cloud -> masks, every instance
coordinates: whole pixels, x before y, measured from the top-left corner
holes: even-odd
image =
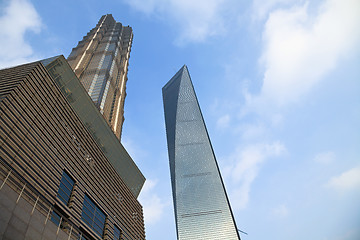
[[[335,189],[339,191],[350,191],[352,190],[359,191],[360,187],[360,167],[356,167],[344,172],[338,176],[336,176],[330,179],[327,184],[328,187]]]
[[[287,6],[292,3],[293,3],[298,0],[254,0],[253,3],[253,19],[256,20],[261,20],[267,17],[268,13],[275,8],[281,6]]]
[[[168,204],[163,201],[162,200],[155,192],[155,188],[157,184],[157,180],[152,180],[148,179],[145,183],[143,188],[140,194],[139,199],[143,207],[145,222],[147,226],[153,224],[154,224],[159,221],[162,217],[164,210],[164,209]]]
[[[240,125],[239,126],[236,130],[239,130],[241,133],[242,138],[246,140],[257,139],[261,138],[262,137],[266,134],[266,129],[267,131],[265,124],[262,122],[256,121],[258,122],[244,124]]]
[[[230,116],[227,114],[221,117],[217,120],[217,127],[220,128],[227,128],[229,125],[230,120]]]
[[[28,0],[11,0],[6,2],[6,6],[3,2],[0,6],[4,9],[1,9],[0,24],[1,28],[0,35],[0,46],[2,46],[0,53],[0,67],[6,67],[30,61],[34,59],[34,53],[32,48],[29,43],[25,39],[25,34],[28,32],[38,33],[41,31],[42,25],[41,19],[34,7]]]
[[[232,162],[233,162],[233,166],[227,168],[224,172],[230,180],[231,186],[232,191],[230,191],[231,199],[233,199],[232,203],[233,209],[244,209],[247,205],[249,201],[249,196],[252,182],[254,181],[258,174],[260,166],[264,161],[272,157],[279,156],[286,152],[286,148],[281,142],[275,142],[270,144],[256,144],[248,146],[243,149],[239,149],[230,157]]]
[[[264,46],[260,61],[264,69],[263,85],[259,96],[248,96],[248,100],[251,104],[284,106],[298,101],[315,86],[324,79],[325,76],[331,72],[342,59],[351,55],[355,51],[359,51],[360,33],[360,2],[357,0],[324,0],[322,4],[318,7],[317,11],[311,11],[307,2],[302,5],[293,5],[292,7],[276,9],[270,12],[262,34]]]
[[[288,216],[289,215],[289,211],[286,205],[282,204],[273,209],[272,213],[274,216],[283,218]]]
[[[180,32],[178,37],[176,43],[181,44],[185,44],[189,42],[203,42],[209,37],[221,34],[224,30],[224,19],[222,15],[222,10],[228,0],[199,0],[195,1],[191,0],[122,0],[135,9],[148,15],[155,16],[167,22],[174,27],[172,29],[178,29]]]
[[[334,152],[329,151],[327,152],[318,153],[314,158],[314,161],[322,164],[327,164],[331,163],[335,161],[336,156]]]
[[[268,14],[278,8],[284,7],[288,7],[295,3],[300,1],[296,0],[254,0],[252,8],[253,8],[253,14],[252,18],[255,20],[260,21],[258,20],[263,20],[268,17]]]

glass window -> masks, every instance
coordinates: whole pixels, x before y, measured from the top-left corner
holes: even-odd
[[[100,236],[102,236],[106,217],[104,213],[100,210],[92,200],[85,194],[83,206],[82,217],[83,221],[89,226]]]
[[[114,240],[121,240],[121,230],[116,226],[114,226]]]
[[[67,205],[69,201],[74,185],[74,181],[64,170],[59,187],[57,196],[63,203]]]
[[[108,48],[108,51],[115,51],[116,45],[115,43],[111,43]]]
[[[106,55],[104,59],[103,64],[101,67],[101,69],[108,69],[112,61],[112,55]]]
[[[58,226],[60,224],[61,216],[57,213],[54,211],[53,210],[51,217],[51,221],[53,222]]]

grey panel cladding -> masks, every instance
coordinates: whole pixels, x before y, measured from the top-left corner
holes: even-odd
[[[167,84],[163,88],[163,95],[167,138],[174,205],[177,228],[177,235],[179,240],[198,239],[204,240],[217,239],[236,240],[240,239],[226,193],[207,131],[196,96],[187,67],[183,66]]]

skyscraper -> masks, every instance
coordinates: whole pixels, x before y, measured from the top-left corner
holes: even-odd
[[[209,137],[187,67],[184,65],[171,79],[162,89],[164,106],[168,149],[173,197],[177,234],[179,240],[197,239],[202,240],[211,240],[215,239],[222,240],[238,240],[240,239],[224,186]]]
[[[78,239],[85,240],[118,239],[145,240],[145,232],[142,206],[137,199],[145,180],[143,175],[112,131],[98,110],[63,56],[59,56],[48,59],[7,69],[0,70],[0,239],[59,239],[63,240]]]
[[[126,93],[126,87],[129,58],[133,36],[132,28],[128,26],[124,27],[121,23],[115,21],[110,13],[101,17],[96,27],[89,31],[72,51],[67,59],[70,65],[99,110],[103,115],[105,119],[117,137],[121,138],[122,127],[124,120],[124,104]]]

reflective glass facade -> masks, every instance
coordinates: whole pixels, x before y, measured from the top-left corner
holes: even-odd
[[[183,66],[163,88],[163,94],[166,128],[172,187],[178,240],[196,239],[207,240],[219,239],[230,240],[240,239],[219,170],[196,96],[188,71],[187,67]]]

